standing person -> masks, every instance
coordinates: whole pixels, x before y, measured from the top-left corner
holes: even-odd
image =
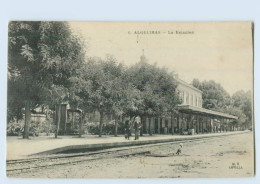
[[[138,130],[138,124],[135,120],[134,122],[134,126],[135,134],[135,140],[137,140],[138,132],[137,128]]]
[[[141,125],[141,120],[139,116],[138,115],[135,119],[134,123],[135,135],[135,140],[138,140],[139,138],[140,131]]]
[[[139,121],[138,124],[137,134],[137,138],[138,140],[140,135],[141,129],[141,121]]]
[[[125,139],[128,139],[129,141],[130,133],[130,127],[129,120],[126,120],[125,125]]]
[[[125,138],[126,140],[128,136],[127,133],[128,135],[127,129],[128,123],[129,122],[125,121],[125,125],[124,129],[125,133]]]

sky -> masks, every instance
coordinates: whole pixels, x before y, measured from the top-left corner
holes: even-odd
[[[249,90],[253,91],[253,56],[252,41],[251,22],[224,22],[178,23],[154,23],[144,22],[140,23],[132,22],[117,23],[107,22],[68,22],[74,33],[79,35],[85,40],[87,56],[104,58],[108,54],[113,55],[118,61],[123,63],[128,66],[132,65],[139,61],[143,52],[149,63],[157,63],[158,66],[168,68],[169,71],[173,71],[179,75],[179,78],[189,83],[195,78],[199,79],[200,81],[211,80],[221,84],[230,95],[239,90]]]

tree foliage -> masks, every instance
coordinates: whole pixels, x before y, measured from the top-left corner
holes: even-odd
[[[245,127],[250,128],[252,125],[252,96],[251,91],[248,91],[246,92],[242,90],[235,92],[232,96],[232,107],[229,109],[231,112],[235,110],[237,112],[235,112],[238,117],[238,122],[240,125],[244,125]]]
[[[199,89],[203,92],[202,96],[203,100],[203,107],[209,109],[211,109],[230,114],[235,115],[238,117],[237,124],[243,125],[248,128],[249,127],[251,127],[252,121],[252,100],[251,91],[244,92],[243,90],[238,91],[236,92],[231,96],[227,93],[221,85],[211,80],[212,81],[205,81],[201,82],[197,79],[194,79],[192,83],[194,87],[198,88]]]
[[[199,89],[203,92],[202,95],[203,102],[202,107],[207,109],[211,109],[219,111],[225,112],[226,107],[230,105],[231,103],[231,98],[230,96],[219,83],[217,83],[214,81],[213,80],[200,82],[197,78],[192,81],[192,85],[197,88]]]
[[[80,68],[80,64],[83,62],[84,56],[82,45],[77,37],[72,34],[67,23],[63,22],[22,22],[10,22],[9,26],[8,65],[8,111],[13,111],[14,108],[25,108],[26,114],[30,115],[30,109],[34,107],[38,104],[47,104],[52,106],[65,100],[68,95],[68,89],[71,84],[69,79],[76,74],[76,70]],[[25,138],[28,138],[28,129],[30,117],[25,116]]]
[[[146,62],[140,62],[133,66],[128,68],[117,62],[115,58],[108,55],[105,59],[97,58],[88,58],[88,62],[82,67],[81,75],[73,79],[72,94],[78,103],[78,106],[85,112],[98,111],[100,114],[100,137],[102,133],[103,115],[106,114],[112,114],[116,120],[121,116],[131,116],[129,117],[138,116],[166,115],[168,113],[172,113],[180,102],[179,97],[176,93],[176,89],[177,85],[172,74],[168,72],[165,68],[160,68],[155,65],[151,65]]]
[[[177,84],[174,78],[173,79],[173,74],[168,72],[165,68],[160,68],[155,65],[151,65],[144,61],[140,61],[140,62],[133,66],[129,68],[128,72],[129,82],[139,91],[140,95],[139,94],[142,103],[139,103],[137,107],[139,116],[145,116],[164,115],[175,110],[176,110],[177,106],[180,102],[180,100],[176,90]],[[129,112],[137,113],[130,109],[129,108]]]

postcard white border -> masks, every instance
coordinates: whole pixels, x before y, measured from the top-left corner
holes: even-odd
[[[25,1],[17,0],[0,1],[0,85],[0,143],[1,147],[0,156],[0,183],[7,184],[25,184],[32,183],[43,184],[48,183],[52,184],[91,183],[104,183],[112,184],[124,182],[125,184],[138,182],[150,184],[157,183],[178,183],[182,184],[193,183],[205,183],[224,184],[237,183],[241,184],[254,183],[260,183],[259,168],[256,167],[256,176],[252,178],[198,179],[148,179],[136,180],[131,179],[123,180],[111,179],[107,180],[91,179],[16,179],[5,178],[5,151],[6,139],[5,135],[6,125],[6,99],[7,45],[7,29],[8,21],[13,20],[49,20],[72,21],[176,21],[180,22],[185,21],[253,21],[255,25],[254,51],[260,51],[260,32],[258,28],[260,24],[260,15],[259,13],[260,1],[256,0],[228,0],[230,1],[222,0],[213,1],[199,0],[162,0],[158,1],[152,0],[129,0],[125,1],[119,0],[98,0],[94,1],[84,0],[75,0],[71,1],[65,0],[46,0],[42,1],[28,0]],[[260,133],[259,127],[260,117],[259,111],[260,105],[260,87],[256,84],[260,84],[260,56],[259,52],[255,52],[254,62],[255,74],[255,126],[256,130],[255,135],[256,140],[260,140]],[[256,166],[260,165],[259,160],[259,147],[260,141],[256,141]]]

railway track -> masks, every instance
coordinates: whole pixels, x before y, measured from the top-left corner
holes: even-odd
[[[212,137],[200,138],[189,140],[184,140],[171,142],[152,144],[128,147],[112,148],[105,150],[83,153],[76,153],[70,154],[54,155],[39,157],[30,158],[15,160],[6,160],[6,171],[7,173],[28,171],[33,169],[37,169],[49,167],[65,165],[72,164],[76,164],[82,162],[98,160],[115,158],[132,156],[139,155],[151,155],[149,149],[153,147],[163,146],[170,144],[175,144],[191,142],[195,142],[208,140],[221,138],[221,136]]]
[[[127,153],[125,153],[121,151],[117,152],[112,152],[100,154],[92,154],[91,156],[82,158],[82,156],[81,156],[65,157],[59,158],[61,157],[53,158],[39,159],[35,159],[30,161],[26,159],[26,162],[17,162],[7,163],[7,168],[6,172],[22,171],[26,170],[37,169],[55,166],[71,164],[76,164],[80,162],[83,162],[96,160],[114,158],[125,157],[129,156],[140,155],[148,154],[151,152],[147,151],[138,151]],[[18,166],[21,165],[20,167]]]

